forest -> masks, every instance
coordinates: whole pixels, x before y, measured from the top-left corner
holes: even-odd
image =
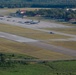
[[[16,8],[29,7],[40,7],[40,8],[44,7],[48,8],[46,7],[51,8],[64,8],[68,7],[73,8],[71,7],[76,7],[76,0],[0,0],[0,8],[6,8],[4,7],[11,8]]]
[[[52,8],[50,9],[42,9],[31,11],[27,11],[22,15],[27,15],[29,17],[39,16],[44,18],[55,19],[65,19],[63,20],[67,21],[71,19],[75,19],[76,17],[76,9],[74,12],[72,9],[68,10],[60,8],[56,9],[58,8]],[[15,13],[20,14],[19,12],[21,11],[18,11]]]

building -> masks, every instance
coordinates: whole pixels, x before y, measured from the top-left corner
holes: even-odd
[[[20,10],[21,15],[22,14],[25,14],[27,12],[24,10]]]

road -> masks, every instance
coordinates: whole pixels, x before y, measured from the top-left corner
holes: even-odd
[[[58,46],[56,46],[44,43],[40,42],[29,42],[28,44],[36,46],[44,49],[56,52],[61,53],[67,55],[76,57],[76,50],[73,50],[65,48]]]
[[[3,38],[7,39],[18,42],[37,42],[39,40],[36,40],[32,39],[19,36],[7,33],[1,32],[0,33],[0,37]]]

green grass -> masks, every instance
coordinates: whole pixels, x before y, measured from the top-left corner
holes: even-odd
[[[52,70],[48,67],[44,65],[40,64],[35,64],[31,65],[33,64],[29,65],[24,65],[18,64],[13,68],[6,68],[2,69],[1,67],[0,74],[3,75],[48,75],[46,74],[51,75],[53,74],[49,71]]]
[[[45,65],[48,65],[49,67],[53,67],[51,68],[55,70],[53,71],[62,72],[64,73],[65,71],[66,73],[71,72],[76,73],[76,61],[58,61],[56,62],[50,62]]]
[[[27,64],[23,64],[15,63],[17,64],[14,63],[12,67],[6,67],[8,66],[4,67],[0,67],[0,74],[3,75],[76,75],[76,61],[58,61],[56,62],[57,61],[53,62],[39,63]]]

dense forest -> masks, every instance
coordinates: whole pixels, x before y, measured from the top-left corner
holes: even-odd
[[[47,18],[52,19],[64,19],[65,21],[69,21],[71,19],[76,19],[76,10],[69,9],[69,10],[64,9],[60,8],[53,8],[49,9],[42,9],[31,11],[24,11],[26,12],[22,14],[19,9],[16,13],[16,14],[25,16],[25,15],[29,17],[37,17],[35,16],[40,17],[46,18],[49,19]]]
[[[51,8],[49,7],[58,8],[73,7],[76,7],[76,0],[0,0],[0,8],[8,7],[9,8],[13,8],[18,7],[16,8],[25,7],[48,7]]]

